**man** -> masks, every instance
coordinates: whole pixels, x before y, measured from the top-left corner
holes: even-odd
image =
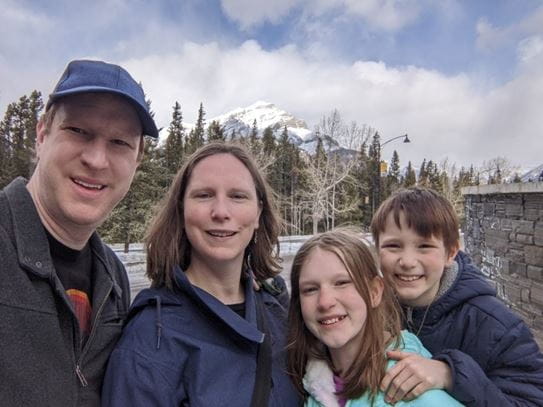
[[[158,131],[147,106],[143,90],[122,67],[97,61],[71,61],[50,97],[44,114],[38,122],[36,143],[37,165],[28,183],[22,178],[15,179],[0,194],[0,406],[96,406],[100,404],[100,390],[108,357],[120,334],[130,301],[127,275],[122,265],[111,250],[102,243],[95,230],[127,192],[143,153],[143,135],[158,137]]]

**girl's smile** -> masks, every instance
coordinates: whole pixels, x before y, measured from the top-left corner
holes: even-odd
[[[347,369],[346,362],[355,360],[360,347],[361,337],[364,333],[368,306],[358,291],[349,272],[338,254],[332,251],[322,249],[317,247],[311,251],[301,268],[299,284],[301,310],[305,325],[311,333],[328,347],[335,366],[341,370]],[[377,292],[382,286],[375,284]]]

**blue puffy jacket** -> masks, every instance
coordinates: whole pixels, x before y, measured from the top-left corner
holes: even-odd
[[[466,254],[460,252],[455,259],[459,267],[457,275],[449,289],[440,296],[430,307],[425,318],[426,307],[410,309],[405,306],[404,311],[411,321],[412,330],[420,331],[418,335],[425,347],[433,354],[433,358],[448,363],[452,371],[453,383],[452,396],[468,406],[489,407],[526,406],[543,406],[543,357],[527,325],[498,299],[494,290]]]
[[[285,371],[285,341],[287,310],[276,297],[263,290],[254,292],[250,278],[245,281],[245,319],[208,293],[190,284],[184,273],[178,267],[175,271],[176,288],[172,290],[164,288],[143,290],[134,301],[131,311],[132,316],[111,356],[103,385],[102,406],[177,406],[205,407],[216,406],[250,406],[255,378],[258,345],[263,339],[263,333],[257,329],[255,301],[256,295],[261,296],[264,304],[264,314],[271,337],[272,351],[272,386],[269,407],[287,407],[299,405],[299,398],[295,389]]]

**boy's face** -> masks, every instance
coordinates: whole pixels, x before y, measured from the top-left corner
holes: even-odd
[[[444,268],[451,265],[458,250],[448,253],[441,238],[434,237],[424,238],[415,231],[407,226],[403,212],[400,215],[400,228],[395,224],[392,212],[388,217],[384,230],[379,236],[379,245],[378,249],[382,268],[384,273],[389,273],[392,277],[399,300],[403,304],[416,307],[429,305],[437,294]]]

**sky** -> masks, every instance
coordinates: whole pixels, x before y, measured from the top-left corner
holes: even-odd
[[[120,0],[80,1],[76,0],[0,0],[0,110],[2,117],[8,105],[37,88],[46,98],[71,59],[99,59],[122,65],[142,84],[149,98],[159,127],[167,127],[171,119],[172,107],[178,100],[186,122],[194,122],[199,105],[203,103],[208,119],[264,99],[304,120],[311,129],[325,116],[337,108],[346,124],[355,121],[379,131],[382,141],[407,133],[412,142],[408,144],[394,141],[384,146],[382,154],[387,159],[396,148],[403,166],[410,160],[417,165],[425,158],[458,166],[480,165],[497,157],[506,157],[514,166],[529,169],[543,163],[543,3],[539,0]]]

